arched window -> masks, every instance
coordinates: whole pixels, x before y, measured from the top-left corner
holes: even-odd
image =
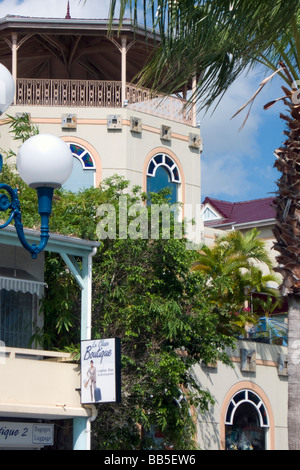
[[[237,392],[232,398],[227,408],[225,422],[226,450],[266,450],[266,432],[269,427],[269,420],[266,408],[260,397],[251,390],[244,389]]]
[[[70,190],[74,192],[90,187],[95,185],[95,176],[96,168],[94,160],[92,156],[88,150],[82,146],[71,142],[67,142],[74,158],[73,170],[71,176],[64,185],[64,189]]]
[[[147,193],[154,192],[156,193],[161,190],[165,188],[171,188],[171,193],[170,202],[174,203],[178,201],[178,189],[181,182],[180,173],[177,165],[172,158],[167,155],[163,153],[159,153],[152,158],[149,163],[147,169]]]
[[[77,158],[81,163],[84,170],[96,169],[95,168],[95,164],[93,158],[87,150],[83,147],[77,144],[70,143],[68,144],[72,152],[73,156]]]

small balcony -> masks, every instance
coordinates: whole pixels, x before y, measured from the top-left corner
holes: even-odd
[[[181,98],[159,94],[154,94],[148,89],[135,86],[127,83],[125,91],[125,100],[122,104],[122,85],[121,81],[82,80],[36,79],[20,78],[16,80],[16,104],[22,106],[94,107],[101,108],[120,108],[124,106],[138,111],[185,124],[192,125],[193,114],[191,107],[186,107],[187,101]]]
[[[0,347],[0,364],[1,376],[0,399],[0,416],[7,416],[19,415],[39,418],[56,419],[65,419],[71,417],[87,417],[89,412],[80,405],[80,369],[78,365],[71,362],[71,356],[65,353],[27,349]]]

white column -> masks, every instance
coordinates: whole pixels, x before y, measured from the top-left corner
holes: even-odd
[[[196,99],[195,95],[197,84],[197,78],[195,73],[194,76],[192,78],[192,124],[195,128],[196,127],[197,119],[196,114],[197,116],[196,105]]]
[[[97,253],[97,248],[94,248],[92,252],[86,257],[82,259],[82,275],[83,287],[81,290],[81,340],[91,340],[92,311],[92,257]]]
[[[60,254],[78,283],[81,289],[81,340],[91,340],[92,308],[92,259],[97,251],[96,246],[89,255],[82,256],[82,263],[81,270],[74,257],[65,252],[61,252]],[[97,414],[94,412],[93,418],[79,417],[73,419],[73,450],[91,450],[91,431],[90,433],[91,420],[94,420]]]
[[[126,80],[127,76],[126,71],[126,56],[127,52],[126,48],[127,44],[127,37],[122,35],[121,40],[121,74],[122,92],[121,97],[122,103],[122,107],[124,106],[124,102],[126,97],[126,92],[125,94],[126,88]]]
[[[12,33],[12,75],[16,85],[17,75],[17,33]],[[16,94],[14,103],[16,104]]]

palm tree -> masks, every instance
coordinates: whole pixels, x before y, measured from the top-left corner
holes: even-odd
[[[228,304],[233,303],[240,306],[240,310],[247,305],[250,293],[257,292],[263,292],[274,298],[274,289],[267,288],[270,281],[278,281],[272,270],[272,262],[267,252],[263,241],[258,238],[259,233],[257,229],[253,229],[243,234],[239,231],[235,231],[229,232],[222,236],[218,237],[214,245],[212,247],[204,245],[197,255],[192,269],[206,274],[210,283],[217,279],[230,279],[231,281],[227,288],[220,285],[221,289],[219,293],[219,301]],[[269,268],[269,273],[264,275],[262,269],[263,264]]]
[[[213,277],[224,275],[235,275],[235,273],[240,273],[244,270],[244,274],[253,266],[253,262],[262,263],[266,264],[269,269],[272,269],[272,262],[267,252],[263,241],[258,238],[259,232],[256,228],[244,234],[238,230],[227,232],[223,235],[218,237],[212,247],[204,245],[198,254],[193,269],[199,270]]]
[[[286,139],[281,148],[277,149],[275,165],[281,173],[278,183],[278,191],[274,203],[276,209],[275,248],[279,252],[277,269],[282,276],[281,293],[288,298],[289,310],[288,314],[289,330],[289,379],[288,416],[289,446],[291,450],[300,449],[300,369],[299,365],[300,337],[300,250],[299,245],[300,223],[300,117],[299,98],[297,90],[300,78],[300,7],[299,0],[170,0],[151,0],[143,2],[146,20],[146,4],[151,14],[152,26],[159,31],[160,41],[156,54],[141,75],[141,83],[150,84],[156,89],[171,93],[178,91],[185,85],[190,77],[197,75],[198,81],[197,90],[193,99],[197,99],[200,107],[209,107],[226,92],[229,86],[240,74],[254,65],[261,64],[273,73],[261,83],[257,92],[248,103],[251,107],[256,95],[275,73],[282,78],[283,96],[266,105],[266,109],[279,100],[283,100],[287,111],[279,116],[286,121]],[[121,22],[126,6],[130,6],[136,20],[140,0],[119,0]],[[116,0],[111,0],[111,12],[113,16],[116,7]]]

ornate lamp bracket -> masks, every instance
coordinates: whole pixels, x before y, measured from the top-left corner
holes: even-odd
[[[45,248],[49,238],[49,219],[51,212],[52,206],[53,188],[37,188],[38,195],[39,211],[41,218],[41,228],[40,243],[38,246],[35,244],[30,245],[27,241],[25,236],[18,194],[18,189],[12,189],[8,184],[0,183],[0,191],[6,191],[7,194],[0,193],[0,211],[5,212],[10,211],[7,221],[0,225],[0,229],[3,229],[13,222],[15,226],[18,237],[21,243],[26,250],[30,252],[31,256],[35,259],[40,252]],[[1,174],[3,163],[3,159],[0,154],[0,172]]]

